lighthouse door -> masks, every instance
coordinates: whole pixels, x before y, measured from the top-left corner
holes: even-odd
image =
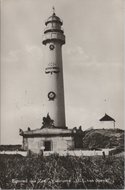
[[[51,141],[45,141],[44,144],[45,148],[44,151],[51,151]]]

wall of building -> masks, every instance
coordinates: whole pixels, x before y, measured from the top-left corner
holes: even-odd
[[[112,128],[110,129],[114,129],[114,121],[100,121],[99,126],[100,124],[100,128],[108,129]]]
[[[47,141],[51,141],[51,151],[57,152],[60,151],[70,150],[70,149],[74,148],[74,141],[72,137],[63,137],[57,136],[59,137],[43,137],[25,138],[23,141],[24,145],[23,143],[23,146],[25,150],[30,150],[35,153],[39,153],[41,149],[41,147],[44,147],[44,142]]]
[[[115,122],[113,121],[97,121],[95,124],[94,129],[104,129],[102,128],[107,129],[114,129],[114,126]],[[116,125],[115,127],[117,128]]]

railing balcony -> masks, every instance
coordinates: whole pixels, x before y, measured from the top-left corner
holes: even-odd
[[[61,33],[65,33],[64,32],[63,28],[62,28],[58,26],[48,26],[44,29],[44,33],[51,31],[60,31]]]
[[[54,41],[59,41],[62,43],[60,44],[65,44],[65,35],[60,33],[56,33],[52,32],[53,33],[47,33],[43,35],[43,42],[42,40],[43,44],[46,44],[47,42]]]

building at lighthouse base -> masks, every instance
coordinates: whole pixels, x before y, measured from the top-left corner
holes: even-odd
[[[30,150],[35,153],[39,153],[43,148],[43,151],[52,151],[57,152],[61,150],[70,150],[74,147],[74,143],[72,134],[72,130],[66,129],[60,129],[42,128],[44,129],[39,129],[28,131],[23,132],[23,146],[24,150]]]
[[[82,148],[82,143],[83,134],[84,134],[81,128],[81,126],[79,129],[73,128],[74,129],[69,129],[66,127],[64,128],[56,127],[53,125],[49,123],[44,125],[39,129],[31,130],[29,127],[27,131],[24,131],[20,129],[20,134],[23,138],[23,149],[27,151],[29,150],[34,153],[38,154],[42,151],[51,151],[55,152],[71,150]]]

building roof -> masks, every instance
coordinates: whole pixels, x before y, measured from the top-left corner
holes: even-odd
[[[108,115],[106,114],[99,120],[102,121],[114,121],[115,123],[115,119],[114,119]]]
[[[36,137],[41,136],[39,137],[44,136],[49,136],[47,137],[52,136],[71,136],[72,132],[72,130],[70,129],[53,128],[41,128],[43,129],[28,130],[26,131],[20,130],[20,135],[23,136],[32,137]]]

